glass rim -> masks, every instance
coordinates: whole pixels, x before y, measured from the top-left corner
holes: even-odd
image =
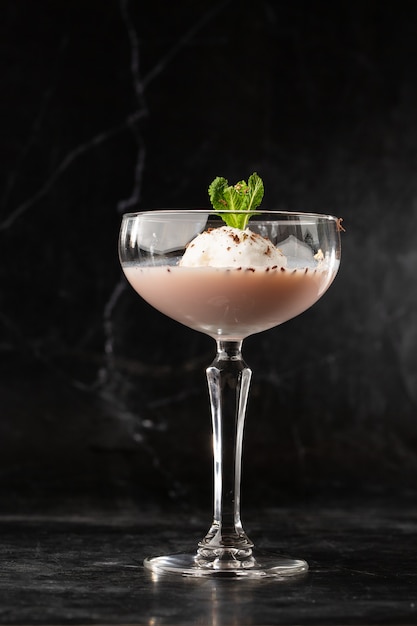
[[[225,209],[224,214],[247,215],[249,212],[253,217],[257,215],[261,216],[266,215],[288,217],[299,217],[307,219],[320,219],[338,222],[341,218],[331,214],[325,213],[280,210],[256,209],[254,211],[236,210],[231,210]],[[213,209],[202,209],[172,208],[170,209],[154,209],[134,212],[130,212],[122,214],[122,220],[130,219],[145,215],[166,216],[176,213],[182,215],[190,214],[199,215],[205,215],[221,218],[223,214]]]

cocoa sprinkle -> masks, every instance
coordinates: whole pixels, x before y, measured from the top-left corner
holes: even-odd
[[[343,218],[338,218],[337,221],[337,231],[340,232],[346,232],[345,228],[342,226]]]

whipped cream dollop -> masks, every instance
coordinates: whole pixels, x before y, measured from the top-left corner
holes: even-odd
[[[189,243],[179,265],[189,267],[198,267],[203,266],[236,268],[241,267],[270,267],[275,266],[286,267],[286,258],[282,252],[271,243],[271,241],[252,231],[248,227],[244,230],[227,226],[223,226],[215,229],[209,229],[200,234]]]

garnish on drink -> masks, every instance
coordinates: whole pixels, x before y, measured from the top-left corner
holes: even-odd
[[[243,180],[233,186],[229,186],[228,181],[221,177],[215,177],[208,190],[210,199],[214,209],[221,217],[226,225],[219,228],[210,229],[202,233],[190,242],[179,264],[183,266],[194,267],[204,266],[221,267],[286,267],[286,258],[279,249],[274,246],[271,241],[252,231],[247,226],[250,218],[262,201],[264,193],[264,187],[262,179],[254,172],[249,178],[247,183]]]
[[[244,230],[255,209],[261,204],[264,194],[264,187],[262,179],[254,172],[249,178],[247,184],[245,180],[240,181],[233,186],[229,186],[228,181],[222,177],[216,177],[210,185],[208,191],[211,202],[215,210],[219,213],[223,220],[228,226]],[[246,212],[241,214],[229,213],[232,211],[239,211]]]

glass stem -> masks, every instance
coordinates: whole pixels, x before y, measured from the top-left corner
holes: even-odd
[[[212,527],[199,545],[199,553],[203,556],[212,553],[241,551],[242,555],[250,555],[253,545],[243,530],[240,515],[241,461],[244,424],[250,381],[252,373],[243,360],[241,352],[242,342],[223,341],[217,340],[217,354],[213,362],[206,370],[210,398],[213,429],[214,475],[214,512]]]

